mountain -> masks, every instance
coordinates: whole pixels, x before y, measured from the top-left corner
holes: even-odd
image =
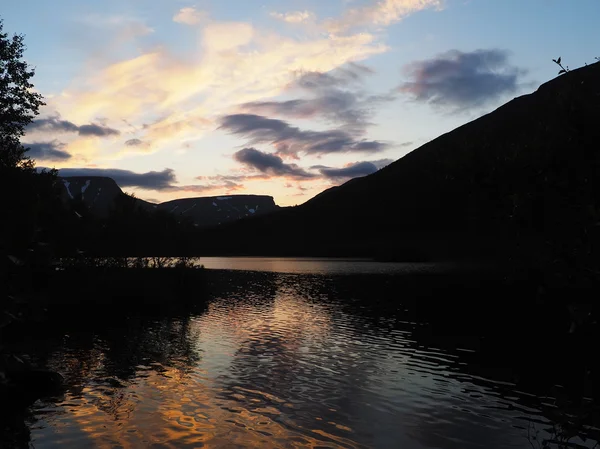
[[[151,211],[155,210],[168,212],[179,218],[189,219],[198,227],[213,226],[234,221],[243,218],[275,211],[278,207],[271,196],[251,195],[231,195],[229,196],[207,197],[180,199],[158,204],[154,204],[140,199],[135,200],[135,206]],[[63,187],[62,197],[66,201],[82,201],[94,217],[106,218],[115,204],[115,199],[125,195],[121,189],[113,179],[106,177],[63,177],[59,179]]]
[[[106,177],[91,177],[63,177],[58,179],[64,188],[62,194],[64,201],[75,200],[81,200],[92,214],[99,217],[106,217],[113,206],[115,198],[124,194],[118,185],[113,179]]]
[[[327,190],[301,206],[284,209],[274,214],[225,226],[205,234],[202,240],[215,243],[206,251],[233,254],[379,255],[403,258],[453,258],[458,256],[505,255],[517,251],[536,256],[538,252],[588,254],[600,220],[600,179],[599,164],[600,128],[596,125],[600,112],[600,62],[567,73],[540,86],[536,92],[516,98],[492,112],[435,139],[381,170],[369,176],[352,180],[341,186]]]
[[[244,218],[271,212],[275,211],[277,207],[272,196],[252,195],[232,195],[228,196],[206,197],[179,199],[159,204],[156,206],[159,210],[163,210],[171,213],[178,217],[191,219],[198,227],[215,226]]]

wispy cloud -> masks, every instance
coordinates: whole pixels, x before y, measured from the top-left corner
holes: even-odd
[[[273,176],[284,176],[292,178],[313,178],[314,175],[306,171],[295,164],[290,164],[284,163],[282,159],[276,155],[270,154],[251,148],[244,148],[234,154],[234,159],[239,162],[247,166],[255,169],[261,172],[269,174]]]
[[[416,100],[451,109],[460,109],[480,107],[503,96],[515,93],[520,87],[520,83],[526,71],[510,64],[508,52],[503,50],[493,49],[485,50],[481,49],[470,52],[464,52],[453,50],[430,59],[415,62],[406,67],[411,80],[402,84],[398,90],[411,96]]]
[[[397,22],[412,14],[426,9],[435,8],[440,8],[442,5],[442,0],[369,0],[366,5],[360,7],[348,9],[339,19],[333,19],[326,22],[326,28],[332,32],[342,32],[356,28],[385,27]]]
[[[176,49],[157,44],[159,35],[144,39],[154,30],[141,18],[118,16],[90,16],[86,25],[95,30],[92,44],[99,42],[97,35],[106,29],[107,42],[103,41],[101,57],[91,56],[84,69],[68,87],[47,102],[63,115],[32,125],[30,142],[52,140],[36,133],[71,133],[63,139],[65,146],[55,149],[72,155],[72,159],[57,160],[57,165],[84,166],[91,162],[114,167],[114,161],[126,156],[157,151],[175,152],[194,143],[220,127],[264,155],[279,158],[282,165],[272,158],[266,171],[260,171],[256,154],[245,155],[245,179],[211,180],[204,184],[181,186],[175,180],[160,188],[164,192],[186,188],[190,191],[208,191],[219,186],[234,189],[261,176],[265,179],[292,177],[295,165],[288,160],[301,154],[319,157],[329,154],[352,153],[374,154],[389,148],[389,143],[365,138],[372,110],[390,98],[386,95],[376,96],[364,91],[363,81],[371,71],[358,63],[388,50],[381,29],[411,14],[441,4],[433,0],[362,0],[359,7],[347,10],[339,19],[322,20],[310,11],[277,12],[273,17],[284,22],[276,25],[277,32],[245,22],[225,22],[216,20],[197,8],[174,9],[164,18],[195,27],[193,34],[183,27],[174,27],[192,40],[184,42]],[[287,121],[304,118],[325,120],[334,129],[324,130]],[[282,93],[295,95],[287,102],[275,98]],[[324,176],[296,167],[327,183]],[[298,26],[288,33],[286,24]],[[129,36],[136,39],[121,45]],[[289,170],[286,175],[276,176],[278,172]],[[312,187],[318,181],[302,183]],[[258,144],[267,145],[272,149],[262,148]]]
[[[270,13],[270,16],[277,19],[288,23],[295,24],[302,23],[315,20],[316,18],[315,14],[309,11],[305,10],[306,11],[293,11],[285,13],[273,12]]]
[[[201,23],[206,20],[208,16],[206,12],[200,11],[193,7],[184,7],[179,10],[173,17],[173,21],[184,24],[189,25],[197,25]]]
[[[312,155],[320,155],[332,153],[375,153],[388,148],[388,143],[377,141],[370,141],[362,139],[357,140],[349,133],[343,130],[313,131],[302,130],[282,120],[274,119],[252,114],[234,114],[223,117],[221,121],[221,128],[233,134],[239,135],[248,139],[251,145],[260,143],[273,145],[277,149],[277,154],[297,157],[301,153]]]
[[[88,77],[85,82],[76,84],[53,99],[53,106],[62,112],[66,120],[77,123],[93,120],[97,117],[109,117],[113,124],[125,120],[139,128],[143,123],[150,123],[137,138],[152,141],[154,149],[159,150],[165,143],[188,138],[198,138],[213,127],[205,125],[240,103],[256,101],[281,93],[293,78],[293,74],[302,71],[327,72],[350,61],[355,61],[385,51],[385,47],[377,42],[374,36],[364,33],[340,37],[319,37],[312,39],[292,39],[253,28],[250,24],[211,22],[202,28],[202,57],[192,61],[179,58],[165,49],[156,50],[110,65]]]
[[[252,102],[241,105],[242,109],[253,113],[305,119],[319,116],[324,118],[328,121],[343,126],[346,131],[359,135],[363,133],[369,124],[368,120],[376,107],[395,98],[393,94],[375,95],[368,95],[363,90],[363,81],[366,75],[370,75],[372,71],[367,67],[352,63],[328,73],[312,72],[304,72],[288,86],[290,91],[299,90],[307,94],[309,98],[301,98],[284,101],[272,101]]]
[[[89,56],[109,56],[108,51],[113,50],[120,51],[119,47],[126,43],[149,35],[154,33],[154,29],[149,26],[141,18],[126,15],[93,13],[94,14],[78,15],[76,21],[82,28],[79,30],[78,37],[86,43],[86,46],[91,44],[93,48],[87,48]],[[101,47],[97,47],[94,43],[101,34],[104,36]],[[93,37],[90,41],[89,37]]]

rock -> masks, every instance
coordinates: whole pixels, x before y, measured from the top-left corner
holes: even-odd
[[[2,409],[2,414],[13,409],[18,409],[32,405],[37,399],[61,393],[64,386],[64,379],[62,375],[54,371],[37,369],[24,368],[22,369],[5,371],[3,380],[0,384],[0,409]]]

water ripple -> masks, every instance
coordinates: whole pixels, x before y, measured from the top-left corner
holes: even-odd
[[[407,318],[411,311],[399,303],[382,311],[368,301],[355,297],[332,277],[308,275],[260,274],[246,276],[247,282],[232,282],[232,287],[215,291],[203,312],[182,317],[147,320],[130,320],[122,324],[106,323],[102,330],[69,333],[48,356],[48,365],[63,372],[70,388],[62,399],[35,405],[31,437],[37,449],[66,447],[129,448],[147,447],[176,448],[209,447],[346,448],[528,448],[533,435],[550,438],[555,422],[548,413],[554,406],[553,399],[543,400],[519,389],[511,382],[483,377],[468,370],[477,352],[466,348],[454,352],[420,342],[416,322]],[[584,447],[592,447],[591,440],[576,442]]]

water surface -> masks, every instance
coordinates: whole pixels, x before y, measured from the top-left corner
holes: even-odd
[[[259,259],[254,267],[270,266],[270,271],[292,269],[296,274],[257,272],[214,271],[211,276],[217,279],[192,309],[183,313],[154,313],[144,318],[115,316],[94,324],[84,318],[72,323],[67,333],[48,333],[28,343],[35,345],[37,359],[64,374],[69,388],[64,396],[35,404],[31,421],[31,439],[36,449],[65,448],[196,448],[200,447],[281,448],[519,448],[541,447],[541,439],[549,439],[556,448],[560,432],[557,398],[533,395],[517,387],[511,369],[482,376],[476,348],[465,341],[449,346],[422,337],[425,324],[415,322],[401,293],[378,288],[387,278],[378,275],[341,277],[332,275],[355,263],[346,273],[356,274],[356,261],[339,262],[307,260]],[[593,447],[595,440],[573,437],[571,447]],[[321,267],[311,274],[302,274],[310,264]],[[237,259],[230,264],[239,266],[250,261]],[[209,267],[217,261],[204,261]]]
[[[410,273],[445,269],[450,264],[381,262],[370,259],[352,258],[318,258],[252,257],[203,257],[198,261],[207,268],[213,269],[245,270],[284,273],[329,274],[377,274]]]

